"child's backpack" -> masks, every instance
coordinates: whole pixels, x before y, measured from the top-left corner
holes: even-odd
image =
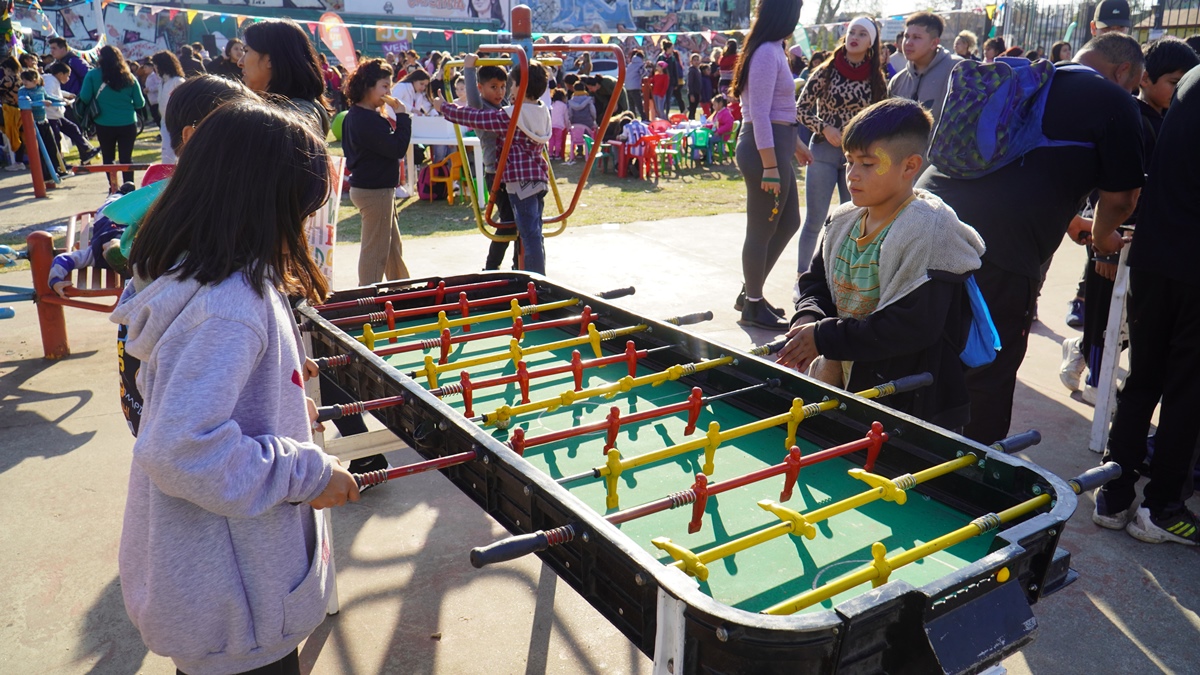
[[[1093,143],[1051,140],[1043,134],[1042,123],[1050,86],[1057,69],[1048,59],[1032,62],[1022,58],[998,58],[992,65],[966,60],[955,65],[951,73],[941,118],[934,133],[929,154],[930,161],[939,171],[953,178],[974,179],[991,173],[1017,160],[1036,148],[1067,146],[1094,147]],[[1098,73],[1084,66],[1069,64],[1057,70]]]
[[[1001,348],[1000,338],[991,317],[989,308],[972,274],[965,282],[965,289],[969,299],[972,318],[964,349],[960,354],[960,360],[969,368],[976,368],[992,363]]]
[[[446,199],[446,183],[434,183],[430,180],[431,176],[431,165],[423,165],[418,172],[417,190],[419,198],[434,201]],[[435,171],[437,176],[445,177],[449,175],[449,166],[439,166]]]

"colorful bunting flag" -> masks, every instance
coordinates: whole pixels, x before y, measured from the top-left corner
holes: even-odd
[[[187,10],[186,13],[187,23],[190,24],[193,22],[198,13],[196,10]]]

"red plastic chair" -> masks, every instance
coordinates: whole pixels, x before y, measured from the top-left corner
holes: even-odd
[[[652,121],[648,125],[651,133],[658,134],[662,134],[668,131],[672,124],[666,120],[657,119]]]
[[[641,152],[638,158],[640,166],[640,175],[643,180],[648,180],[651,172],[656,180],[659,176],[659,144],[662,138],[654,134],[647,134],[639,139],[637,146]]]

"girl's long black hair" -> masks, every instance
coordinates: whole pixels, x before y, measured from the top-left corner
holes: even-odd
[[[102,81],[114,90],[119,91],[130,85],[135,85],[136,81],[129,68],[119,48],[111,45],[106,45],[99,50],[98,57],[98,66],[101,71]]]
[[[167,187],[145,218],[131,251],[130,262],[140,276],[155,279],[170,273],[205,284],[216,284],[240,272],[261,295],[271,286],[291,295],[303,296],[311,302],[320,302],[328,293],[328,285],[311,257],[303,222],[325,202],[329,187],[329,159],[324,141],[314,133],[309,123],[296,113],[251,100],[237,100],[222,106],[202,120],[183,154]]]
[[[320,103],[328,107],[323,98],[325,84],[316,53],[305,31],[292,21],[287,19],[258,22],[251,25],[244,31],[245,44],[255,51],[270,56],[271,78],[266,91],[291,99],[301,99]]]
[[[751,58],[757,49],[764,44],[781,42],[792,35],[797,25],[802,5],[802,0],[759,0],[755,17],[745,37],[745,44],[739,55],[731,88],[734,96],[740,97],[745,88]]]

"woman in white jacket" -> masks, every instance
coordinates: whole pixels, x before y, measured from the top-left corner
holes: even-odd
[[[402,103],[411,116],[426,116],[432,113],[433,107],[426,93],[430,82],[430,77],[424,70],[418,69],[408,74],[392,88],[391,95]]]
[[[161,118],[165,119],[170,97],[176,88],[184,82],[184,76],[180,62],[173,53],[165,50],[156,53],[152,57],[153,66],[161,81],[158,98]],[[176,164],[177,156],[172,148],[170,135],[164,121],[160,123],[161,145],[161,164]]]

